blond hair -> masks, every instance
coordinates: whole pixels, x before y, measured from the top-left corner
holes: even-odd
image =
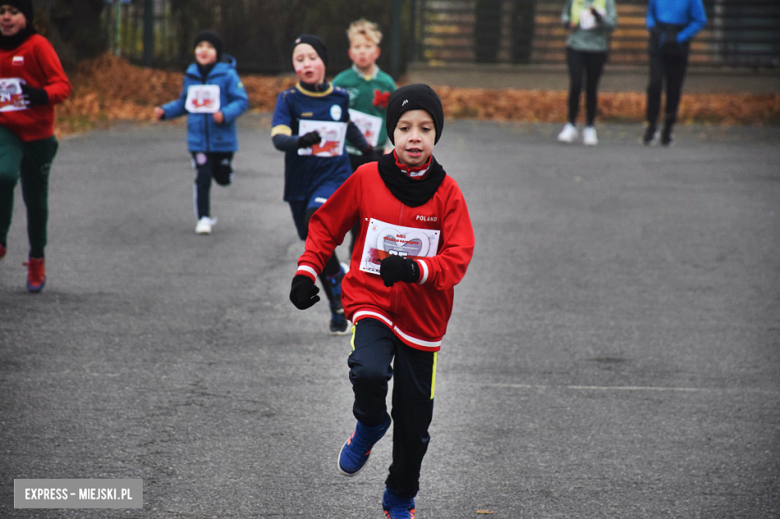
[[[379,45],[382,38],[382,34],[377,24],[369,21],[363,18],[351,23],[347,31],[348,38],[351,42],[354,37],[358,35],[362,35],[367,39],[377,45]]]

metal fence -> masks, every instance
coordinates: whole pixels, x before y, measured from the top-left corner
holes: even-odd
[[[419,0],[419,28],[415,60],[430,65],[444,65],[452,63],[565,64],[565,43],[568,32],[561,24],[563,0]],[[708,19],[707,26],[692,40],[690,58],[691,65],[776,68],[780,66],[780,0],[703,0]],[[647,63],[647,32],[645,22],[647,0],[617,0],[618,26],[611,36],[610,57],[611,64],[642,65]]]
[[[193,39],[199,30],[209,28],[216,29],[221,33],[227,52],[237,58],[239,70],[243,72],[274,74],[292,71],[289,54],[291,44],[295,37],[303,32],[317,34],[326,40],[329,50],[329,69],[335,71],[343,70],[351,64],[347,54],[348,42],[345,33],[349,23],[362,16],[378,23],[385,33],[384,50],[379,60],[380,66],[386,70],[390,69],[391,17],[390,1],[382,0],[246,0],[107,0],[102,22],[106,38],[113,52],[134,62],[150,64],[157,67],[181,68],[193,60]],[[153,52],[144,59],[144,10],[150,3],[152,12]],[[414,1],[407,0],[404,21],[399,21],[401,38],[406,36],[408,14]]]

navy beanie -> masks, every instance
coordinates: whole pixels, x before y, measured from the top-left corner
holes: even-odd
[[[25,16],[27,23],[28,27],[32,27],[33,22],[34,18],[34,11],[32,3],[32,0],[2,0],[2,4],[9,5],[16,8]]]
[[[318,36],[306,34],[302,34],[294,41],[291,51],[291,57],[296,46],[300,44],[308,44],[313,47],[324,64],[326,68],[328,65],[327,49],[323,40]]]
[[[403,113],[407,111],[421,109],[427,111],[431,116],[434,122],[436,133],[434,145],[438,142],[443,129],[444,119],[441,99],[431,87],[425,84],[413,84],[400,87],[392,93],[388,102],[386,124],[388,138],[394,145],[394,131],[398,121]]]
[[[217,53],[216,62],[222,61],[221,60],[223,52],[223,43],[221,38],[219,34],[212,30],[204,30],[199,32],[195,39],[194,46],[197,47],[200,42],[205,41],[211,43],[214,47]]]

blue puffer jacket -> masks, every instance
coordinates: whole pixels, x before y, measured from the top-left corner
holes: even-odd
[[[216,124],[211,113],[189,113],[188,118],[188,148],[190,152],[237,152],[238,146],[235,120],[248,108],[248,97],[241,81],[235,69],[236,61],[232,56],[224,55],[223,61],[216,63],[205,79],[201,76],[196,63],[191,64],[185,73],[181,95],[178,99],[162,106],[165,112],[165,118],[169,119],[186,114],[185,104],[190,86],[203,84],[220,86],[220,110],[224,116],[224,123]]]

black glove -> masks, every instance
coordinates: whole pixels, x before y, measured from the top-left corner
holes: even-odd
[[[311,146],[320,142],[321,138],[320,134],[316,131],[311,131],[298,138],[298,148],[307,148]]]
[[[48,93],[43,89],[32,87],[26,84],[22,84],[21,87],[24,96],[30,106],[34,106],[36,105],[40,106],[45,105],[49,103]]]
[[[593,7],[591,7],[590,10],[592,14],[598,23],[601,23],[602,19],[602,15]]]
[[[373,147],[370,146],[363,150],[362,151],[363,156],[366,160],[366,162],[378,162],[381,158],[380,156]]]
[[[312,306],[321,299],[318,295],[319,289],[310,278],[304,275],[297,275],[293,278],[290,296],[291,301],[299,310],[304,310]]]
[[[419,268],[416,262],[413,260],[395,255],[391,255],[381,261],[380,268],[380,275],[383,280],[386,287],[390,287],[396,282],[416,283],[419,279]]]

